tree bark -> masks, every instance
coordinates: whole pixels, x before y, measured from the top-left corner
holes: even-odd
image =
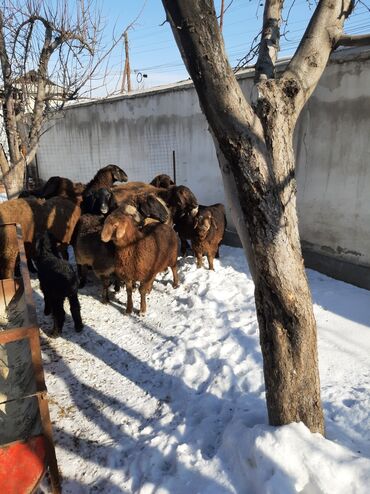
[[[265,4],[263,20],[263,26],[259,51],[258,60],[256,64],[255,77],[255,81],[258,82],[262,76],[265,78],[275,78],[275,65],[277,58],[279,49],[281,17],[284,0],[266,0]]]
[[[44,115],[46,96],[46,91],[47,69],[50,58],[53,52],[58,45],[52,42],[52,37],[53,35],[51,25],[45,21],[45,31],[44,42],[40,54],[37,73],[38,77],[37,82],[37,87],[29,134],[29,140],[27,156],[27,164],[31,162],[34,159],[38,145],[41,130],[45,119]]]
[[[269,0],[265,10],[264,46],[261,53],[256,89],[256,102],[253,108],[246,102],[227,60],[213,5],[209,0],[162,0],[176,40],[185,63],[192,78],[213,136],[228,197],[232,197],[232,190],[237,192],[237,204],[231,203],[234,220],[245,249],[255,284],[255,296],[263,358],[269,420],[272,425],[280,425],[302,420],[313,432],[324,432],[324,422],[320,399],[316,331],[311,298],[303,263],[298,228],[294,155],[292,141],[293,132],[299,113],[319,80],[342,28],[344,19],[350,10],[350,0],[337,1],[321,0],[295,57],[280,79],[274,80],[275,53],[279,36],[278,27],[282,3],[278,0]],[[273,26],[267,22],[269,18],[274,19]]]
[[[11,167],[7,173],[3,176],[3,180],[7,195],[7,199],[12,199],[17,198],[22,189],[23,189],[24,183],[25,166],[23,161],[19,161],[16,165]]]
[[[21,152],[20,142],[18,133],[14,97],[12,82],[12,73],[10,63],[8,58],[4,36],[3,16],[0,9],[0,60],[3,78],[4,91],[3,104],[3,116],[7,138],[10,159],[10,163],[6,165],[4,159],[7,161],[4,154],[1,158],[1,164],[3,175],[4,184],[6,189],[8,199],[15,198],[23,187],[24,167],[25,161]]]

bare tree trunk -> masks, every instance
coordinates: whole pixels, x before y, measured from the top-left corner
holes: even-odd
[[[267,405],[270,424],[279,425],[301,420],[314,432],[324,432],[323,416],[321,407],[316,334],[316,325],[313,313],[311,296],[303,264],[296,211],[296,187],[294,175],[294,158],[292,144],[292,127],[286,122],[278,122],[282,125],[263,128],[266,138],[274,142],[273,154],[267,161],[275,172],[270,184],[246,184],[245,170],[249,166],[243,151],[251,144],[226,129],[218,137],[226,146],[221,145],[222,153],[231,167],[222,167],[225,182],[234,180],[244,221],[237,224],[241,237],[247,238],[246,251],[255,285],[255,300],[260,332],[260,339],[264,365]],[[268,164],[262,160],[257,166],[262,171]]]
[[[17,165],[10,168],[7,174],[3,175],[3,180],[7,195],[8,199],[12,199],[17,198],[19,194],[23,188],[24,184],[24,180],[25,168],[24,161],[20,161]]]
[[[290,112],[286,107],[279,85],[272,85],[269,100],[272,111],[269,115],[264,114],[267,105],[256,109],[262,121],[274,179],[275,199],[269,206],[272,210],[279,207],[279,222],[268,226],[277,231],[270,242],[265,237],[266,224],[261,223],[254,228],[254,235],[262,237],[256,261],[259,267],[255,293],[257,313],[259,323],[261,347],[263,356],[269,418],[271,425],[279,425],[293,421],[302,421],[313,431],[324,432],[324,423],[320,397],[320,387],[318,366],[316,326],[311,297],[303,262],[298,227],[298,221],[296,209],[296,191],[294,151],[292,143],[295,119],[289,118]]]
[[[243,241],[255,284],[255,296],[263,357],[269,419],[271,424],[280,425],[302,420],[313,432],[325,432],[320,397],[316,336],[316,328],[310,292],[305,274],[301,251],[296,210],[296,190],[292,141],[296,113],[289,94],[297,95],[288,81],[280,85],[267,80],[255,111],[246,101],[227,61],[212,2],[204,0],[162,0],[172,25],[173,32],[198,93],[200,103],[209,123],[214,138],[225,184],[237,191],[238,206],[231,204],[235,217],[243,218],[236,225]],[[277,120],[280,111],[285,112]]]
[[[10,63],[7,54],[4,36],[3,16],[0,10],[0,60],[3,77],[4,88],[3,117],[6,131],[10,160],[8,164],[3,149],[0,163],[2,168],[4,185],[6,189],[8,199],[15,198],[23,187],[24,168],[25,161],[21,152],[20,145],[20,141],[17,128],[15,105],[12,85],[11,80],[12,76]]]

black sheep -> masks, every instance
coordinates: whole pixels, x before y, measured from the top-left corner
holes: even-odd
[[[110,190],[106,188],[98,188],[100,189],[88,191],[83,197],[81,208],[82,214],[86,214],[86,213],[98,215],[102,214],[105,215],[110,212],[117,207],[117,205],[114,196]]]
[[[80,312],[80,305],[78,299],[78,277],[71,265],[66,261],[59,257],[55,238],[48,232],[46,232],[37,238],[35,248],[36,254],[33,259],[36,265],[40,282],[40,287],[43,293],[45,305],[44,312],[46,316],[52,313],[54,323],[53,336],[57,336],[61,333],[65,318],[65,312],[63,306],[65,298],[68,298],[75,327],[76,332],[80,332],[83,328],[83,325]]]

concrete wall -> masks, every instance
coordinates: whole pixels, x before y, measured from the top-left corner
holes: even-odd
[[[173,170],[173,149],[175,151],[177,183],[190,186],[201,202],[210,202],[223,198],[223,187],[213,143],[207,128],[206,120],[200,110],[195,90],[188,83],[182,86],[176,86],[168,90],[151,91],[128,97],[121,97],[98,103],[91,103],[69,108],[42,140],[38,157],[39,173],[42,178],[47,178],[53,175],[62,175],[78,181],[88,181],[101,166],[111,163],[121,166],[132,180],[150,181],[158,173],[167,173],[172,176]]]
[[[346,50],[333,57],[308,105],[303,112],[296,130],[298,200],[301,235],[307,264],[336,277],[370,288],[370,208],[367,201],[370,196],[370,148],[368,144],[370,133],[370,51]],[[172,149],[176,152],[177,182],[191,187],[201,203],[224,202],[222,182],[213,145],[205,119],[200,110],[196,93],[190,82],[99,102],[79,104],[68,109],[43,138],[38,155],[40,175],[44,178],[54,175],[67,176],[74,180],[88,181],[98,168],[111,162],[120,165],[128,174],[130,180],[150,180],[158,173],[164,172],[172,175]],[[253,71],[247,71],[239,77],[244,94],[249,97],[252,85]]]
[[[370,272],[366,269],[370,267],[370,107],[370,60],[368,54],[361,57],[347,60],[339,57],[327,67],[325,74],[301,116],[298,128],[296,129],[298,200],[301,236],[308,260],[316,267],[329,273],[334,269],[338,277],[370,288]]]

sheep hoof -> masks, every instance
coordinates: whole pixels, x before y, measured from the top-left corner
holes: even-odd
[[[75,331],[78,333],[82,332],[82,331],[84,327],[84,325],[80,325],[82,326],[78,326],[76,327],[75,325]]]
[[[132,308],[126,308],[126,314],[132,314]]]

